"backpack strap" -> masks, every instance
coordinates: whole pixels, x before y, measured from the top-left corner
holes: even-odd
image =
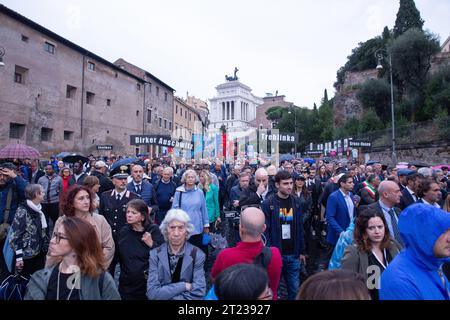
[[[8,221],[11,206],[13,194],[13,188],[12,185],[8,192],[6,200],[6,205],[4,211],[4,223],[7,223]]]
[[[179,191],[180,193],[178,204],[179,209],[181,209],[181,205],[183,192],[181,191]]]
[[[271,260],[272,254],[270,247],[264,246],[261,252],[255,257],[253,263],[257,265],[261,266],[265,269],[267,269],[269,265]]]
[[[103,290],[105,274],[107,272],[102,272],[100,276],[99,277],[99,290],[101,298],[103,298]]]

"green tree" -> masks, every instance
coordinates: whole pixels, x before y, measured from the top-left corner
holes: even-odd
[[[370,69],[374,69],[377,65],[377,60],[373,53],[380,48],[384,48],[384,42],[382,37],[378,36],[364,42],[359,43],[358,47],[354,48],[351,55],[347,57],[348,59],[345,65],[338,70],[337,75],[337,81],[334,85],[336,88],[344,83],[344,79],[346,71],[360,71]]]
[[[374,80],[376,79],[372,79],[365,82],[360,90],[357,94],[357,98],[362,104],[365,109],[374,109],[379,118],[384,122],[388,121],[390,117],[390,84],[384,79]]]
[[[273,122],[277,122],[283,117],[283,113],[285,112],[284,108],[280,106],[275,106],[270,108],[265,112],[267,119],[273,121]]]
[[[400,0],[400,6],[398,11],[394,28],[394,37],[396,38],[400,36],[412,28],[416,28],[422,30],[424,22],[421,18],[420,11],[416,8],[414,0]]]
[[[431,57],[440,50],[440,46],[437,36],[430,33],[425,33],[418,29],[413,28],[407,31],[393,41],[388,50],[392,58],[393,73],[395,74],[396,82],[401,88],[401,92],[406,92],[410,107],[410,120],[414,122],[416,118],[417,109],[423,106],[424,100],[424,92],[428,72],[431,66]]]
[[[450,66],[446,66],[441,69],[435,74],[431,76],[427,84],[425,92],[425,106],[424,111],[430,118],[434,116],[438,113],[450,115]]]
[[[364,112],[364,113],[359,123],[359,132],[362,133],[366,133],[368,132],[380,130],[384,128],[383,122],[381,120],[373,109],[369,109]]]

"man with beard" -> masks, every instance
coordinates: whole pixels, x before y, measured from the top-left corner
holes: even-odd
[[[81,185],[83,184],[84,180],[87,175],[83,171],[83,163],[80,161],[76,162],[75,162],[73,166],[73,174],[70,179],[69,182],[69,186],[76,184]]]
[[[289,300],[294,300],[300,285],[300,263],[306,264],[305,251],[304,234],[302,216],[300,201],[292,195],[293,185],[292,175],[286,170],[281,170],[275,176],[275,182],[278,192],[267,198],[262,205],[262,209],[265,215],[266,226],[267,226],[265,233],[267,240],[267,245],[276,247],[280,250],[282,257],[282,276],[286,282]]]

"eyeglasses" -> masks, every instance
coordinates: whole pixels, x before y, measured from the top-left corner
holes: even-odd
[[[56,243],[59,244],[61,239],[70,240],[67,237],[63,236],[60,234],[56,232],[55,233],[54,231],[53,236],[56,240]]]

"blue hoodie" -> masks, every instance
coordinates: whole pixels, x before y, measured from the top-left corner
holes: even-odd
[[[449,262],[450,258],[436,258],[433,254],[433,249],[436,242],[439,237],[450,229],[450,214],[440,209],[424,204],[414,204],[405,209],[400,216],[398,227],[405,244],[405,248],[391,263],[381,275],[380,292],[380,300],[450,300],[449,294],[445,289],[444,285],[439,275],[439,270],[444,262]],[[446,282],[447,290],[450,290],[450,282],[443,276]]]

